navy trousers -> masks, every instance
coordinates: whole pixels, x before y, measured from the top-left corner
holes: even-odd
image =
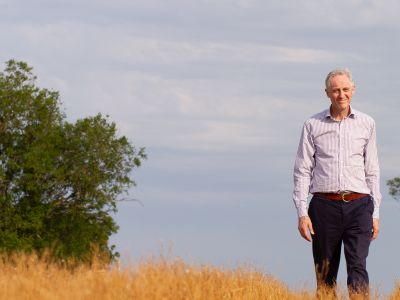
[[[324,286],[335,287],[339,267],[341,252],[341,247],[343,242],[347,269],[347,284],[350,290],[356,292],[366,292],[369,288],[369,279],[366,264],[372,232],[372,223],[373,203],[372,198],[368,196],[348,202],[334,200],[330,200],[322,196],[314,196],[310,203],[308,213],[313,225],[314,233],[312,243],[313,254],[318,287]]]

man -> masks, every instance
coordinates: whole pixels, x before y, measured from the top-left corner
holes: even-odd
[[[381,198],[379,183],[379,167],[377,154],[375,122],[371,117],[356,110],[350,105],[355,88],[350,71],[346,69],[336,69],[329,73],[325,81],[325,92],[331,103],[329,108],[313,116],[304,123],[294,168],[294,187],[293,198],[298,214],[298,229],[302,237],[308,241],[312,241],[312,246],[318,289],[322,287],[334,288],[339,266],[342,242],[344,247],[348,275],[347,282],[350,293],[368,294],[369,282],[366,264],[370,241],[376,239],[379,232],[379,209]],[[307,199],[310,192],[313,196],[307,210]]]

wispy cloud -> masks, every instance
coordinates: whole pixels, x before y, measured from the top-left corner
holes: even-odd
[[[25,45],[32,49],[42,46],[43,53],[56,53],[60,55],[68,53],[71,57],[82,56],[130,64],[158,64],[195,63],[232,64],[255,63],[304,63],[308,64],[329,63],[335,63],[348,57],[357,58],[355,53],[338,52],[315,48],[293,47],[262,43],[214,42],[156,38],[147,38],[124,32],[119,31],[120,28],[114,28],[100,27],[78,22],[61,22],[54,24],[20,25],[13,28],[11,34],[23,40]],[[65,48],[69,50],[64,52]]]

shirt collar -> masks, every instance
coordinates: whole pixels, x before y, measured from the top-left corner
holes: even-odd
[[[357,111],[350,106],[350,114],[347,116],[354,119],[357,115]],[[332,118],[330,112],[330,106],[325,112],[325,113],[324,117],[327,118]]]

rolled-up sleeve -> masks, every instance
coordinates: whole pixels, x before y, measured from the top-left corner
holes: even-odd
[[[293,200],[296,207],[297,211],[299,217],[306,216],[308,215],[307,211],[308,205],[307,201],[310,189],[311,181],[315,164],[314,153],[315,155],[315,148],[309,128],[310,124],[306,122],[303,127],[296,158],[294,166],[294,183]]]

